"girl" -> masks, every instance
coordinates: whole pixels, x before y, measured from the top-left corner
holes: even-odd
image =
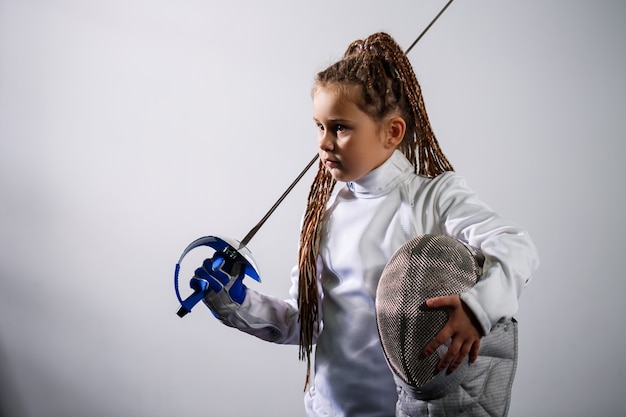
[[[394,251],[414,236],[426,233],[450,235],[481,249],[486,259],[481,280],[468,292],[428,300],[428,307],[449,309],[449,322],[426,347],[424,355],[432,354],[443,342],[449,341],[448,351],[439,362],[439,369],[452,372],[464,361],[475,362],[479,356],[481,338],[517,313],[519,294],[537,265],[536,251],[527,233],[515,224],[500,217],[478,199],[452,167],[441,150],[429,123],[419,85],[406,55],[393,39],[385,33],[377,33],[349,45],[342,59],[317,75],[312,92],[314,120],[318,128],[319,169],[311,188],[302,227],[298,263],[293,272],[290,299],[282,300],[245,288],[238,273],[227,275],[212,270],[209,261],[195,272],[198,277],[213,282],[216,289],[205,298],[205,303],[223,323],[271,342],[300,345],[300,354],[310,368],[312,345],[316,344],[314,376],[310,382],[308,373],[305,406],[309,416],[355,416],[454,415],[464,412],[477,413],[481,392],[464,386],[436,401],[419,401],[396,386],[382,350],[377,330],[374,299],[381,272]],[[507,414],[510,382],[503,393],[487,393],[505,405],[496,413]],[[475,380],[470,371],[466,378]]]

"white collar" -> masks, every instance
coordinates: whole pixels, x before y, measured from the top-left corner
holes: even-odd
[[[362,198],[370,198],[386,194],[398,184],[404,176],[415,171],[412,165],[402,152],[395,150],[389,158],[380,166],[371,171],[359,179],[346,184],[348,189],[356,196]]]

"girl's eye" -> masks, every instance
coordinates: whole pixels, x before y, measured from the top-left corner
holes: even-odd
[[[321,123],[317,123],[317,126],[320,131],[324,131],[324,127]]]
[[[347,128],[343,125],[338,124],[337,126],[336,124],[335,130],[338,132],[344,132]]]

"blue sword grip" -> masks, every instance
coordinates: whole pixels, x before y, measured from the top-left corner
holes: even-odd
[[[180,318],[184,317],[187,313],[191,312],[191,309],[200,301],[205,297],[207,293],[211,290],[207,281],[193,277],[190,282],[190,287],[195,290],[192,294],[183,301],[182,300],[181,306],[177,313]]]

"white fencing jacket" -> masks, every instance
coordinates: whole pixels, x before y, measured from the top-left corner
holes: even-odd
[[[427,233],[451,235],[482,250],[485,257],[484,272],[479,282],[461,297],[477,318],[485,335],[498,322],[510,318],[517,312],[520,293],[538,264],[536,249],[528,235],[521,227],[497,215],[470,190],[461,176],[450,171],[432,179],[415,175],[412,164],[397,150],[386,162],[357,181],[344,184],[331,198],[326,215],[318,264],[322,327],[316,339],[314,382],[305,396],[305,405],[309,416],[354,416],[363,417],[394,416],[397,393],[395,383],[382,351],[376,326],[375,293],[381,273],[393,252],[415,235]],[[249,289],[241,306],[231,303],[208,303],[224,323],[268,341],[284,344],[298,344],[299,330],[297,303],[297,271],[294,267],[290,299],[284,300]]]

